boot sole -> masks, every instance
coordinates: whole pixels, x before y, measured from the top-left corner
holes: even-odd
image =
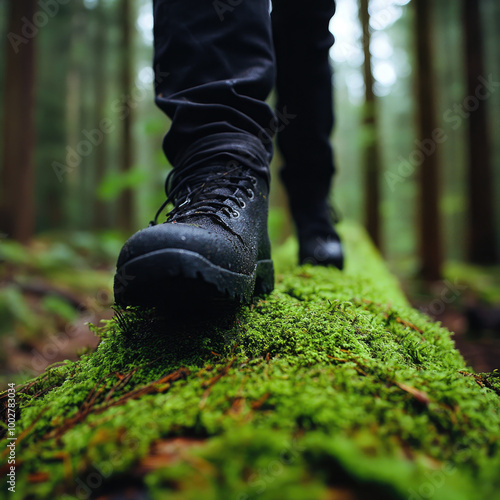
[[[236,273],[215,265],[198,253],[181,249],[164,249],[149,253],[128,261],[117,270],[114,281],[115,302],[120,306],[132,305],[148,307],[162,307],[189,308],[194,305],[227,304],[225,305],[249,303],[253,296],[270,293],[274,287],[274,270],[272,260],[259,260],[252,275]]]

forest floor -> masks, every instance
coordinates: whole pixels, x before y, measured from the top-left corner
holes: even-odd
[[[8,382],[20,383],[43,372],[51,363],[78,359],[81,354],[93,351],[100,341],[88,328],[87,323],[99,324],[102,319],[110,319],[114,313],[112,309],[112,278],[114,264],[122,243],[122,236],[111,233],[100,235],[78,233],[70,235],[53,234],[40,238],[28,249],[11,241],[1,241],[0,249],[0,389]],[[402,283],[403,290],[412,306],[427,314],[454,333],[454,342],[468,364],[479,372],[490,372],[499,367],[500,349],[500,269],[480,268],[450,263],[446,266],[444,280],[429,286],[415,279],[403,278]],[[293,261],[281,259],[282,270],[293,270]],[[294,251],[289,242],[289,253]],[[276,254],[284,253],[279,248]]]
[[[452,332],[455,345],[467,362],[477,371],[492,371],[500,367],[500,267],[483,268],[451,262],[444,267],[444,279],[431,285],[423,283],[418,280],[403,280],[404,291],[412,306],[427,314]]]
[[[348,227],[344,232],[349,259],[345,272],[325,268],[295,267],[295,242],[291,240],[276,251],[277,281],[275,293],[219,320],[197,320],[191,324],[179,324],[152,311],[128,311],[94,328],[99,345],[74,362],[64,362],[48,368],[40,377],[17,387],[16,400],[20,417],[16,424],[16,498],[127,498],[220,499],[380,499],[426,498],[463,500],[500,498],[500,379],[498,372],[475,373],[455,349],[449,332],[409,305],[398,284],[360,230]]]

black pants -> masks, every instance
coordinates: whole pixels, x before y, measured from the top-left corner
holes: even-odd
[[[164,150],[171,164],[176,168],[194,164],[203,165],[237,162],[250,168],[269,179],[269,163],[273,155],[272,137],[278,132],[278,144],[285,162],[281,175],[291,195],[300,190],[302,196],[326,197],[334,170],[330,139],[333,122],[331,75],[328,53],[334,39],[327,28],[335,10],[335,0],[274,0],[272,14],[269,15],[269,0],[154,0],[156,96],[157,105],[172,119],[172,126],[164,141]],[[278,98],[275,114],[264,101],[275,84]]]

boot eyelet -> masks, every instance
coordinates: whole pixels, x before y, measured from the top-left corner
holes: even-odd
[[[180,204],[178,208],[180,208],[190,203],[190,201],[191,201],[189,197],[187,197],[185,201],[181,204]]]
[[[258,181],[256,177],[252,176],[249,176],[249,179],[253,185],[254,186],[256,186]]]
[[[249,200],[253,200],[255,198],[255,194],[253,190],[251,189],[247,189],[247,193]]]
[[[236,210],[233,210],[231,217],[236,219],[239,218],[240,214],[240,212]]]
[[[246,203],[244,199],[240,197],[238,197],[238,202],[241,209],[244,209],[246,207]]]

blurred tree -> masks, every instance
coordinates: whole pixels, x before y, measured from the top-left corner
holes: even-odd
[[[467,209],[466,186],[466,124],[464,120],[457,121],[455,106],[462,101],[466,92],[465,87],[463,62],[464,58],[461,50],[463,38],[462,21],[462,3],[455,0],[441,0],[433,4],[433,41],[434,83],[436,103],[436,117],[439,125],[445,130],[446,140],[440,144],[436,144],[436,150],[439,149],[440,215],[443,226],[441,237],[446,260],[456,260],[465,258],[465,221]]]
[[[380,196],[379,178],[380,166],[380,152],[378,134],[377,105],[373,89],[374,83],[372,68],[370,46],[371,39],[370,28],[369,0],[360,0],[360,17],[363,35],[362,39],[364,58],[365,103],[363,110],[363,147],[365,210],[365,223],[369,234],[377,247],[381,249]]]
[[[106,35],[108,22],[107,15],[107,11],[101,0],[97,6],[94,13],[94,73],[93,77],[94,87],[94,107],[93,111],[95,124],[99,124],[103,118],[103,109],[105,109],[106,97],[106,72],[107,50],[107,39]],[[105,136],[102,142],[96,150],[95,155],[95,167],[94,186],[99,186],[103,180],[106,170],[106,148],[107,142]],[[107,203],[97,197],[94,215],[94,226],[99,229],[104,229],[109,227],[109,208]]]
[[[420,184],[419,225],[421,272],[422,277],[428,281],[437,280],[441,278],[442,260],[441,226],[440,222],[439,201],[440,190],[439,185],[439,166],[435,144],[433,149],[419,148],[420,165],[419,180]],[[429,0],[419,0],[414,2],[416,17],[416,45],[417,51],[416,78],[417,94],[418,128],[421,143],[435,141],[437,132],[435,114],[435,89],[433,67],[433,53],[431,7],[433,3]]]
[[[64,227],[67,222],[65,204],[68,170],[65,159],[67,141],[66,132],[65,111],[66,79],[69,53],[68,46],[71,31],[71,5],[63,5],[55,17],[50,19],[50,25],[41,30],[37,40],[37,73],[36,132],[37,142],[35,160],[36,168],[35,187],[36,219],[36,231]],[[58,64],[53,64],[56,57]]]
[[[134,13],[131,0],[123,0],[123,2],[118,2],[117,7],[120,15],[122,34],[121,75],[122,97],[122,106],[120,119],[122,120],[121,171],[125,174],[132,170],[134,153],[133,150],[132,125],[133,119],[132,91],[133,81],[133,62],[134,58],[133,49],[133,28],[134,24],[132,20]],[[134,213],[133,192],[131,188],[127,187],[121,195],[118,219],[118,224],[121,229],[127,232],[131,232],[134,226]]]
[[[88,213],[88,206],[82,211],[82,188],[83,170],[88,148],[83,146],[86,142],[82,136],[83,113],[83,96],[86,88],[83,82],[84,61],[88,58],[88,54],[82,46],[86,45],[86,30],[83,0],[75,0],[69,4],[69,11],[71,29],[68,40],[68,60],[66,70],[66,103],[65,107],[66,137],[66,163],[69,169],[65,180],[67,189],[65,202],[66,216],[69,227],[81,227],[83,215]]]
[[[35,0],[8,0],[8,19],[6,53],[6,78],[4,96],[4,108],[2,189],[0,212],[0,231],[4,232],[10,237],[24,243],[28,243],[33,235],[34,227],[34,159],[35,137],[35,58],[36,38],[39,28],[33,23],[36,5]]]
[[[463,103],[467,110],[469,128],[468,175],[468,201],[469,205],[468,218],[468,257],[471,263],[486,265],[498,263],[495,227],[495,215],[493,199],[493,190],[494,182],[493,178],[491,148],[487,115],[487,97],[491,92],[484,84],[486,78],[483,53],[483,33],[480,16],[480,0],[464,0],[463,9],[463,15],[465,35],[465,64],[467,76],[467,87],[468,97]],[[478,95],[478,87],[482,87],[481,95]]]

